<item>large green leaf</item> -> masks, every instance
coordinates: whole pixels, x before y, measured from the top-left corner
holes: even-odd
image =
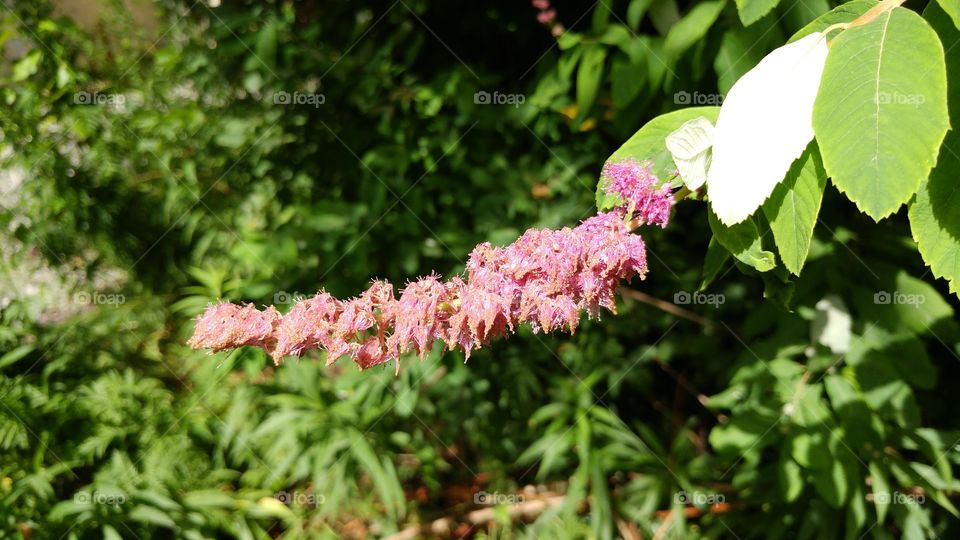
[[[948,280],[951,292],[957,293],[960,274],[960,132],[954,130],[947,134],[941,149],[938,162],[927,183],[920,188],[910,206],[909,215],[912,234],[918,245],[921,254],[934,276]],[[960,115],[960,48],[960,32],[942,8],[934,2],[925,10],[924,15],[940,36],[946,50],[947,73],[951,82],[950,89],[951,117],[956,125]]]
[[[752,217],[740,223],[729,227],[722,224],[712,210],[709,210],[709,224],[716,240],[734,256],[737,260],[754,268],[761,272],[772,270],[776,265],[775,255],[771,252],[763,250],[762,245],[760,231]]]
[[[816,144],[812,143],[792,165],[785,178],[774,190],[770,197],[763,206],[764,215],[768,218],[778,250],[786,268],[795,275],[799,275],[808,254],[826,183],[826,176]]]
[[[846,30],[834,40],[825,68],[813,115],[813,125],[827,172],[839,189],[876,221],[888,216],[909,200],[928,176],[948,128],[946,73],[943,48],[934,30],[917,14],[907,9],[895,8],[867,24]]]

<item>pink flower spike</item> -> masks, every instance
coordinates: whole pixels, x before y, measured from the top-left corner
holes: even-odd
[[[649,162],[641,163],[633,159],[628,159],[622,161],[608,162],[604,165],[601,176],[604,187],[608,193],[620,196],[627,211],[641,224],[655,224],[665,228],[668,223],[674,200],[673,194],[669,183],[658,187],[659,179],[652,173]]]
[[[197,320],[194,334],[188,342],[191,347],[210,349],[214,351],[221,351],[248,345],[258,346],[268,351],[272,348],[273,332],[280,322],[281,316],[273,306],[261,312],[250,303],[244,306],[228,303],[211,304]]]
[[[460,348],[468,360],[472,351],[513,332],[519,324],[530,324],[535,331],[576,330],[583,312],[598,318],[603,308],[615,313],[615,292],[621,281],[645,276],[647,269],[645,244],[639,235],[633,234],[624,219],[624,208],[589,217],[576,228],[528,230],[513,243],[503,248],[481,243],[472,252],[466,265],[467,277],[456,276],[445,282],[433,274],[408,284],[397,299],[389,282],[376,281],[360,296],[344,301],[322,292],[293,306],[283,317],[272,306],[261,312],[251,305],[216,304],[198,318],[195,333],[188,345],[218,351],[248,345],[261,346],[279,363],[288,355],[299,356],[310,349],[326,349],[329,363],[348,355],[363,369],[394,361],[411,351],[423,359],[438,339],[451,349]],[[651,175],[639,176],[632,170],[614,167],[615,186],[629,195],[642,194],[629,204],[653,222],[664,224],[670,213],[656,214],[658,191],[641,187],[656,183]]]

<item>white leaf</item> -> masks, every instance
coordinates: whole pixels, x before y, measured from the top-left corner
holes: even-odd
[[[813,138],[812,113],[828,50],[823,34],[815,33],[773,51],[734,84],[723,102],[714,131],[712,161],[707,180],[708,195],[714,211],[722,223],[732,225],[741,222],[757,210],[779,182],[783,180],[792,162],[799,157]]]
[[[838,295],[827,295],[815,305],[816,311],[814,319],[811,324],[811,338],[814,343],[818,343],[828,347],[833,353],[842,354],[848,352],[850,348],[852,332],[852,318],[843,301]]]
[[[692,191],[699,189],[706,181],[711,159],[711,147],[713,143],[714,126],[707,118],[701,116],[687,122],[666,137],[665,144],[672,156],[684,185]]]

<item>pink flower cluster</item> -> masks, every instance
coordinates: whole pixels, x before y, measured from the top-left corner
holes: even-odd
[[[530,324],[535,332],[565,329],[574,333],[584,310],[591,317],[599,317],[602,308],[615,313],[615,291],[620,281],[645,276],[647,270],[645,245],[640,236],[631,232],[633,223],[667,223],[671,193],[655,187],[655,178],[644,168],[632,179],[628,176],[635,169],[615,168],[610,171],[611,187],[621,193],[630,212],[622,208],[593,216],[574,228],[529,230],[512,244],[500,248],[483,242],[473,250],[466,266],[467,276],[443,281],[434,274],[408,284],[396,298],[392,284],[375,280],[369,289],[356,298],[343,301],[323,292],[297,303],[284,316],[271,306],[261,312],[252,305],[212,304],[198,319],[189,346],[220,351],[247,345],[262,347],[279,364],[286,355],[299,356],[310,349],[326,349],[329,363],[349,355],[362,369],[396,360],[409,351],[424,357],[436,341],[440,340],[450,349],[461,348],[469,359],[471,351],[515,330],[521,324]]]
[[[658,188],[659,180],[652,173],[648,165],[632,159],[622,161],[608,162],[604,165],[601,175],[603,186],[607,193],[620,196],[629,213],[634,215],[640,224],[655,224],[664,229],[668,223],[674,201],[670,184],[666,183]]]
[[[553,9],[549,0],[531,0],[531,5],[538,10],[537,18],[540,23],[550,28],[552,36],[558,37],[564,33],[565,29],[561,23],[557,19],[557,14],[555,9]]]

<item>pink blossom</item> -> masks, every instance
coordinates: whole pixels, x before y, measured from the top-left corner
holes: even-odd
[[[468,359],[471,351],[512,332],[520,324],[530,324],[535,331],[577,330],[582,312],[597,318],[603,309],[615,312],[615,292],[621,280],[644,278],[647,270],[645,246],[640,236],[630,231],[624,208],[591,217],[575,228],[529,230],[513,243],[502,248],[483,243],[474,248],[466,265],[466,279],[457,276],[445,282],[433,274],[406,285],[397,299],[390,283],[375,280],[369,289],[354,299],[339,300],[324,292],[296,304],[282,317],[272,306],[261,312],[251,305],[213,304],[199,319],[190,346],[218,351],[246,345],[258,346],[269,352],[277,364],[287,355],[300,356],[310,349],[326,349],[329,363],[342,356],[350,356],[362,369],[396,360],[409,351],[423,358],[436,342],[441,341],[450,349],[462,349]],[[633,189],[630,179],[621,174],[617,188]]]
[[[556,11],[552,9],[547,9],[549,10],[540,11],[537,16],[538,20],[541,24],[549,24],[555,20],[556,16]]]
[[[195,348],[203,348],[220,351],[247,345],[259,346],[269,350],[273,345],[273,335],[281,319],[279,312],[272,306],[261,312],[251,304],[243,306],[227,303],[219,303],[208,307],[206,311],[197,319],[194,334],[187,344]]]
[[[674,200],[669,182],[658,187],[658,179],[651,171],[649,163],[641,163],[633,159],[629,159],[621,161],[609,162],[604,165],[601,175],[601,180],[607,193],[620,195],[630,214],[642,224],[656,224],[664,228],[668,223]]]

